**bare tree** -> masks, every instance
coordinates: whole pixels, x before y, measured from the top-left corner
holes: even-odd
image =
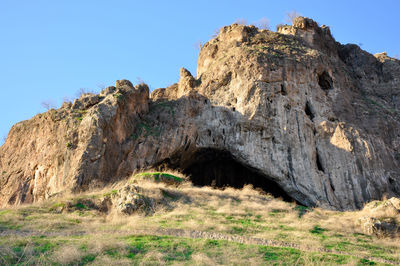
[[[53,109],[57,107],[56,106],[53,100],[49,99],[47,100],[45,100],[41,102],[41,106],[47,110]]]
[[[301,16],[302,15],[295,10],[292,11],[286,13],[286,22],[291,23],[293,24],[296,18]]]
[[[74,99],[73,98],[68,96],[64,96],[63,98],[63,102],[72,102]]]
[[[98,85],[97,83],[97,86],[100,90],[104,90],[107,86],[103,83],[99,83]]]
[[[195,49],[197,50],[201,50],[202,46],[202,42],[200,40],[198,41],[194,44]]]
[[[234,23],[241,25],[247,25],[247,20],[242,18],[237,18],[239,19],[236,19]]]
[[[5,143],[7,139],[7,135],[4,135],[2,139],[2,143],[1,141],[0,145],[1,146]]]
[[[219,35],[220,29],[215,29],[212,35],[210,36],[213,38],[215,38]]]
[[[87,94],[91,94],[95,92],[91,89],[87,88],[81,88],[75,93],[77,94],[75,94],[77,98],[80,98],[82,95]]]
[[[141,77],[138,77],[136,78],[137,84],[145,84],[145,82]]]
[[[277,31],[282,27],[285,25],[281,23],[276,25],[276,29]]]
[[[400,60],[400,55],[398,54],[396,54],[392,57],[398,60]]]
[[[270,20],[267,18],[264,17],[262,18],[253,24],[260,29],[264,29],[269,30],[270,28]]]

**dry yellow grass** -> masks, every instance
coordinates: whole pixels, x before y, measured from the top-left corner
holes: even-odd
[[[64,238],[70,235],[84,235],[77,243],[69,241],[58,248],[51,255],[51,259],[65,264],[74,263],[91,254],[98,254],[94,260],[86,262],[98,265],[111,262],[126,264],[129,251],[126,241],[120,239],[132,234],[135,230],[143,230],[149,234],[159,234],[160,230],[177,229],[189,231],[202,231],[245,237],[251,237],[274,240],[301,246],[306,250],[318,252],[323,248],[339,253],[344,252],[353,256],[347,259],[346,263],[357,264],[360,256],[372,257],[400,262],[400,238],[390,238],[380,239],[374,236],[365,235],[356,221],[367,214],[367,210],[344,212],[331,211],[318,208],[307,208],[266,195],[248,186],[241,189],[227,188],[223,190],[209,187],[194,187],[187,181],[176,187],[144,180],[134,183],[147,196],[159,199],[161,203],[155,207],[155,212],[150,215],[141,212],[130,216],[121,214],[114,208],[108,214],[89,209],[58,213],[49,210],[56,206],[73,200],[78,197],[98,199],[113,190],[117,190],[132,181],[120,181],[100,191],[91,191],[78,195],[63,195],[44,203],[8,208],[0,212],[0,225],[6,230],[18,231],[25,230],[45,235],[51,233],[57,238],[58,233]],[[199,265],[209,265],[216,255],[204,253],[204,247],[193,242],[191,247],[203,251],[191,253],[191,261]],[[164,263],[168,259],[162,251],[155,249],[145,253],[140,260],[143,265]],[[302,253],[297,259],[297,264],[321,265],[332,260],[329,256],[326,261],[313,253]],[[243,263],[242,257],[235,260],[235,254],[230,254],[227,247],[227,255],[218,255],[221,261],[231,264]],[[392,210],[377,209],[376,216],[396,216]],[[263,264],[263,259],[253,254],[246,264]],[[32,244],[26,244],[24,254],[32,254]],[[8,254],[7,247],[0,244],[0,254]],[[173,252],[184,253],[186,247],[179,247]],[[110,250],[119,254],[119,257],[110,258]],[[86,247],[84,249],[77,247],[78,242]],[[21,235],[21,241],[25,237]],[[180,175],[176,172],[171,174]]]

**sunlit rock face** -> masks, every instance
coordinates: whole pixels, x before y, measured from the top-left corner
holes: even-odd
[[[354,45],[342,45],[336,42],[326,26],[319,27],[311,18],[296,18],[293,26],[282,26],[275,32],[235,24],[222,28],[218,36],[204,45],[200,52],[196,77],[182,68],[180,82],[169,87],[155,90],[149,97],[147,85],[132,86],[129,81],[120,81],[97,96],[82,96],[77,102],[38,116],[14,126],[5,144],[0,148],[1,204],[17,204],[45,199],[63,190],[77,191],[103,185],[142,169],[168,167],[178,169],[193,177],[194,183],[202,185],[235,186],[251,183],[278,196],[295,200],[306,205],[342,210],[361,208],[365,202],[386,196],[400,196],[400,62],[383,54],[371,55]],[[200,179],[203,167],[205,180]]]

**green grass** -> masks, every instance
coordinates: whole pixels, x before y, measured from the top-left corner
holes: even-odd
[[[55,242],[48,240],[44,237],[32,237],[28,239],[7,240],[3,238],[0,239],[0,248],[6,240],[11,248],[7,251],[1,251],[2,260],[7,264],[11,265],[18,264],[24,264],[24,262],[35,261],[46,261],[47,259],[42,257],[43,255],[47,255],[55,250],[60,243]]]
[[[79,210],[85,210],[89,209],[89,207],[83,203],[81,202],[79,202],[74,205],[72,206],[75,208]]]
[[[328,230],[326,229],[325,229],[319,226],[320,225],[316,225],[309,231],[313,234],[317,235],[321,235],[326,231]]]
[[[360,259],[360,260],[358,264],[359,265],[376,265],[376,263],[367,259]]]
[[[161,134],[161,128],[156,126],[151,126],[150,123],[146,122],[142,122],[138,124],[135,130],[129,137],[130,140],[136,140],[142,135],[146,136],[144,137],[153,136],[160,136]]]
[[[225,263],[229,260],[228,256],[238,259],[243,262],[247,260],[253,261],[257,261],[262,264],[279,264],[292,265],[296,263],[304,264],[311,261],[315,263],[322,262],[332,264],[344,264],[352,260],[350,256],[329,254],[309,253],[292,248],[286,248],[262,246],[241,244],[222,240],[212,240],[196,239],[180,238],[165,236],[132,236],[127,238],[130,248],[129,258],[136,262],[142,261],[143,259],[150,251],[155,250],[163,254],[162,258],[163,262],[168,264],[172,263],[185,262],[189,264],[194,263],[192,254],[196,253],[200,253],[204,254],[215,262]]]
[[[284,214],[285,210],[277,209],[273,209],[269,212],[269,216],[274,217],[282,217]]]
[[[150,105],[150,113],[168,112],[172,117],[175,115],[174,104],[172,101],[159,101],[161,102],[152,103],[154,104]],[[201,84],[201,79],[200,77],[197,81],[196,79],[196,84]]]
[[[0,210],[0,216],[10,213],[10,210]]]
[[[22,226],[19,224],[15,224],[11,221],[0,221],[0,231],[9,229],[10,230],[16,230],[21,228]]]
[[[140,173],[135,175],[134,178],[137,179],[142,179],[159,182],[167,182],[171,181],[176,183],[180,183],[184,181],[184,179],[174,175],[166,173],[160,172],[143,172],[145,173]]]
[[[295,208],[298,212],[298,217],[300,218],[307,213],[310,209],[310,208],[305,206],[299,205],[298,204]]]
[[[350,256],[301,251],[295,248],[273,247],[237,243],[224,240],[194,239],[179,237],[142,235],[118,236],[109,235],[104,237],[89,236],[67,237],[33,237],[22,239],[10,239],[0,236],[0,247],[6,243],[10,246],[10,250],[1,250],[2,264],[57,264],[64,263],[74,265],[84,265],[92,263],[101,264],[101,258],[107,258],[108,263],[139,264],[183,264],[187,265],[216,263],[223,264],[241,264],[245,263],[261,265],[266,264],[278,265],[282,264],[286,265],[315,263],[334,264],[342,264],[357,262],[363,265],[372,265],[369,260],[355,258]],[[65,252],[65,247],[75,247],[79,252],[67,256],[68,261],[59,261],[58,254]],[[113,238],[112,244],[108,243]]]
[[[110,197],[114,195],[117,195],[118,194],[118,190],[113,190],[104,194],[104,197]]]
[[[132,132],[132,136],[139,136],[143,134],[145,137],[152,136],[160,136],[161,132],[161,129],[158,127],[154,127],[149,124],[149,123],[146,122],[142,122],[138,124],[137,127],[136,131],[133,133]]]
[[[118,92],[113,95],[115,99],[116,98],[119,102],[120,101],[124,99],[124,95]]]
[[[400,262],[399,245],[392,239],[383,240],[373,236],[363,234],[357,228],[342,226],[351,223],[352,212],[336,212],[299,206],[294,203],[283,202],[252,190],[222,190],[185,186],[169,186],[142,181],[134,184],[140,188],[141,195],[152,199],[156,204],[151,214],[140,213],[130,216],[112,213],[108,215],[99,211],[92,206],[91,199],[95,202],[119,193],[119,187],[86,195],[82,194],[32,205],[23,206],[0,210],[0,231],[18,234],[14,236],[0,237],[0,255],[8,260],[6,264],[23,264],[27,261],[32,264],[58,264],[54,254],[63,254],[65,248],[71,246],[76,247],[80,251],[74,253],[77,257],[65,264],[78,265],[91,264],[106,264],[112,262],[116,264],[209,264],[213,263],[228,264],[244,264],[250,261],[255,265],[270,264],[349,264],[369,265],[376,262],[355,258],[360,255]],[[276,248],[245,244],[220,240],[194,239],[166,236],[152,236],[153,232],[161,229],[167,231],[171,229],[178,229],[222,235],[228,239],[232,236],[239,237],[268,239],[291,244],[311,247],[315,250],[320,249],[328,249],[338,254],[307,252],[292,248]],[[135,176],[136,180],[147,178],[152,181],[159,181],[163,178],[174,181],[183,178],[163,172],[147,172]],[[146,229],[149,235],[133,236],[131,230]],[[25,236],[23,232],[32,232],[47,237],[37,237]],[[60,208],[67,207],[68,211],[60,212]],[[350,256],[340,255],[343,251]],[[372,204],[382,204],[380,201]]]
[[[74,113],[79,116],[75,116],[74,118],[75,120],[81,122],[83,120],[83,116],[87,113],[87,110],[74,110]]]
[[[79,265],[84,265],[94,261],[96,259],[96,255],[94,254],[87,254],[89,255],[84,255],[86,256],[82,257],[79,263]]]
[[[189,260],[191,255],[195,251],[190,245],[193,241],[189,239],[184,239],[179,241],[175,238],[171,237],[149,236],[133,236],[128,238],[127,238],[129,245],[131,249],[128,256],[133,259],[140,258],[140,255],[144,254],[150,250],[155,249],[163,254],[165,261],[185,261]]]

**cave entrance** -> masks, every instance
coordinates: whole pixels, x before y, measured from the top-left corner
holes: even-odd
[[[275,197],[280,197],[286,201],[293,201],[293,199],[275,182],[271,180],[268,176],[264,175],[249,167],[239,162],[227,151],[209,148],[200,149],[184,160],[180,167],[183,173],[189,176],[192,182],[196,186],[211,186],[215,188],[222,188],[226,187],[243,188],[244,185],[251,184],[255,188],[260,189],[267,193],[271,194]]]

